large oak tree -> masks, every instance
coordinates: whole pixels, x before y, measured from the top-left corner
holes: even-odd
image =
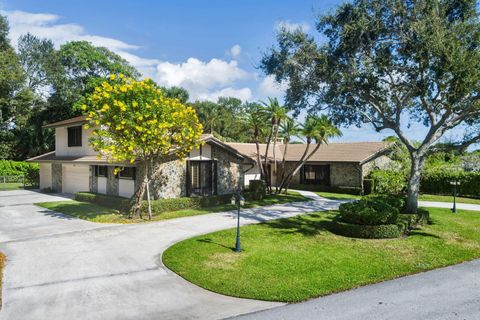
[[[289,85],[286,96],[287,105],[298,111],[305,109],[313,110],[326,109],[337,123],[348,125],[371,124],[377,131],[392,130],[406,147],[411,159],[411,165],[408,187],[407,212],[416,212],[421,174],[428,153],[432,147],[449,129],[465,125],[471,130],[459,144],[465,146],[480,139],[475,127],[480,115],[480,27],[476,2],[472,0],[357,0],[340,6],[333,12],[318,18],[317,29],[326,41],[320,43],[313,37],[299,30],[293,31],[283,30],[278,35],[278,44],[266,53],[261,64],[266,73],[275,75],[278,81],[286,81]],[[404,130],[416,122],[423,124],[427,129],[419,144],[414,144]]]

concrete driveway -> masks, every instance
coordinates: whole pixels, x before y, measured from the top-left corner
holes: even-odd
[[[234,227],[236,222],[234,212],[219,213],[134,225],[109,225],[92,223],[69,217],[32,205],[33,202],[66,200],[62,196],[46,195],[30,191],[0,191],[0,250],[7,255],[7,263],[4,275],[3,298],[3,308],[0,312],[0,319],[171,319],[219,319],[275,307],[282,304],[227,297],[210,292],[193,285],[166,269],[161,262],[161,253],[175,242],[201,234]],[[308,202],[271,206],[267,208],[256,208],[243,211],[242,224],[258,223],[265,220],[292,216],[308,212],[332,209],[338,207],[338,201],[319,200]]]

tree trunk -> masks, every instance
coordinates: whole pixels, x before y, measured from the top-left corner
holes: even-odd
[[[272,138],[274,128],[274,124],[272,122],[272,124],[269,135],[267,139],[266,147],[265,151],[264,166],[264,170],[266,174],[265,177],[266,182],[269,193],[273,192],[272,191],[270,175],[270,170],[268,170],[268,153],[270,145]]]
[[[274,164],[273,168],[273,172],[275,180],[275,192],[278,193],[278,175],[277,170],[276,151],[276,145],[278,137],[278,123],[275,124],[274,134],[273,149],[272,148],[273,154]]]
[[[317,151],[321,144],[317,144],[317,145],[313,151],[307,156],[311,143],[310,139],[307,138],[307,144],[304,152],[302,156],[292,171],[289,172],[282,180],[279,188],[281,193],[284,188],[288,190],[291,181],[293,177],[300,169],[305,162]]]
[[[265,171],[263,167],[263,162],[262,164],[261,158],[259,142],[258,135],[256,135],[255,140],[256,147],[257,153],[257,163],[259,167],[261,176],[266,177],[265,175]]]
[[[422,171],[424,166],[425,158],[424,154],[413,153],[410,155],[412,161],[410,174],[408,182],[407,197],[406,213],[412,214],[417,212],[418,206],[418,200]]]
[[[285,177],[285,173],[286,157],[287,152],[288,148],[289,140],[285,140],[285,144],[281,166],[281,177],[280,181],[281,183],[284,181]],[[277,193],[280,193],[282,191],[281,184],[280,186],[277,191]],[[286,193],[289,190],[285,190]]]
[[[146,189],[146,187],[149,181],[147,176],[146,174],[141,184],[137,189],[130,201],[131,205],[129,212],[129,216],[130,218],[134,218],[138,217],[142,218],[142,214],[141,209],[142,205],[142,201],[144,197]]]

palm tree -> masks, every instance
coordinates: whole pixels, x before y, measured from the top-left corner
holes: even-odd
[[[292,137],[297,137],[300,135],[301,129],[298,123],[291,117],[287,117],[279,126],[279,134],[282,138],[282,141],[284,145],[283,155],[282,159],[281,168],[281,177],[280,181],[283,181],[285,174],[286,155],[288,150],[288,146],[290,142]]]
[[[262,107],[258,104],[254,104],[249,111],[246,121],[247,126],[252,130],[254,141],[256,145],[257,157],[257,163],[260,169],[261,176],[265,178],[266,176],[266,171],[263,164],[261,160],[260,146],[259,146],[261,138],[264,138],[266,130],[266,119],[264,111]]]
[[[306,138],[306,146],[303,154],[299,161],[296,164],[293,170],[285,176],[280,185],[280,191],[288,188],[293,176],[297,174],[301,168],[311,157],[315,153],[316,153],[322,144],[328,144],[329,138],[339,137],[342,135],[341,131],[331,123],[327,116],[323,115],[320,117],[313,115],[307,117],[301,131],[302,135]],[[315,142],[315,147],[309,154],[309,150],[312,142]]]
[[[264,106],[264,111],[270,120],[271,126],[269,134],[267,140],[264,162],[265,162],[265,167],[267,167],[268,157],[268,153],[271,141],[273,137],[273,162],[274,168],[273,172],[277,178],[275,185],[276,191],[278,191],[278,181],[277,172],[276,149],[276,144],[278,139],[279,125],[288,118],[288,109],[283,106],[279,103],[277,98],[268,98],[269,102],[261,102]],[[271,178],[269,171],[267,177],[267,182],[270,193],[272,191]]]

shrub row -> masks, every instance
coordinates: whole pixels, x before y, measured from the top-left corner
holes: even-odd
[[[460,181],[460,185],[456,187],[458,195],[471,196],[480,196],[480,172],[462,172],[456,173],[446,170],[436,169],[434,170],[428,170],[423,173],[421,183],[420,191],[424,193],[443,194],[452,194],[453,188],[450,182],[456,180]]]
[[[197,209],[205,207],[209,207],[229,203],[231,198],[231,194],[219,195],[203,197],[186,197],[165,199],[153,200],[151,201],[152,209],[152,213],[155,215],[166,212],[189,209]],[[87,192],[79,192],[75,194],[75,200],[79,201],[95,203],[99,205],[123,211],[127,210],[129,205],[130,199],[122,197],[91,193]],[[142,212],[148,212],[148,205],[147,201],[143,201],[142,206]],[[247,191],[244,195],[246,199],[252,199],[252,193]]]
[[[112,208],[120,211],[127,210],[129,203],[129,199],[123,197],[115,196],[85,192],[77,192],[75,195],[75,200],[84,202],[88,202],[97,204],[106,207]]]

